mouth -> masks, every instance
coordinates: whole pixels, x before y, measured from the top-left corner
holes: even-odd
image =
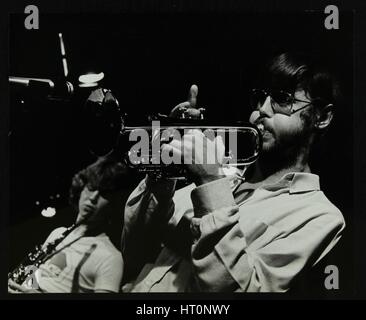
[[[262,136],[263,137],[267,136],[271,134],[271,131],[262,123],[264,122],[260,122],[256,124],[256,125]]]
[[[84,211],[87,213],[93,213],[95,210],[94,206],[88,205],[84,205]]]
[[[264,133],[265,129],[264,130],[264,125],[262,123],[258,123],[257,126],[257,127],[262,134]]]
[[[261,122],[257,124],[257,127],[262,134],[265,134],[267,132],[271,132],[264,126],[265,125]]]

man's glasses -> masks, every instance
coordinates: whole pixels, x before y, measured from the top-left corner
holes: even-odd
[[[253,89],[251,93],[251,101],[250,99],[251,106],[255,111],[262,107],[267,98],[270,97],[270,103],[274,113],[279,113],[290,116],[294,113],[299,111],[311,105],[313,105],[314,101],[306,101],[295,98],[294,95],[284,91],[268,91],[261,89]],[[307,104],[297,109],[292,108],[296,102],[303,102]]]

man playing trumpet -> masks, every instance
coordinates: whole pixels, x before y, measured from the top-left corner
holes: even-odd
[[[199,291],[220,292],[283,292],[289,290],[294,280],[308,268],[319,262],[338,242],[345,224],[342,214],[326,197],[320,188],[319,177],[311,172],[308,160],[314,141],[327,130],[332,120],[337,97],[337,85],[332,76],[306,56],[284,53],[274,58],[269,65],[260,87],[252,91],[250,122],[256,125],[261,132],[263,140],[262,152],[257,162],[249,168],[244,179],[237,175],[226,176],[220,159],[222,142],[218,139],[209,142],[200,130],[193,130],[185,134],[182,140],[174,140],[162,146],[162,150],[176,153],[183,159],[192,184],[176,191],[176,182],[162,179],[145,178],[130,196],[125,209],[125,223],[122,238],[122,251],[126,264],[125,282],[130,282],[125,290],[145,292],[195,292]],[[173,109],[172,116],[182,108],[189,112],[196,107],[197,86],[191,86],[189,100]],[[207,165],[198,155],[217,152],[217,163]]]

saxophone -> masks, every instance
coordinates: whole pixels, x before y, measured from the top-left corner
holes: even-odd
[[[51,258],[57,247],[74,229],[80,225],[80,222],[74,224],[65,230],[60,237],[55,239],[54,241],[50,242],[45,245],[38,245],[30,252],[26,256],[22,261],[13,271],[8,273],[8,280],[11,280],[20,285],[21,285],[27,280],[34,276],[35,271],[44,263],[50,258]]]

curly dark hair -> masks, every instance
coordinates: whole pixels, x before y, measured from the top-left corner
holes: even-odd
[[[81,193],[85,186],[87,186],[92,190],[98,190],[102,193],[111,193],[122,190],[130,190],[133,185],[133,181],[132,176],[126,165],[109,156],[110,157],[102,157],[81,171],[74,175],[69,192],[69,203],[76,209],[78,209],[78,203]]]

